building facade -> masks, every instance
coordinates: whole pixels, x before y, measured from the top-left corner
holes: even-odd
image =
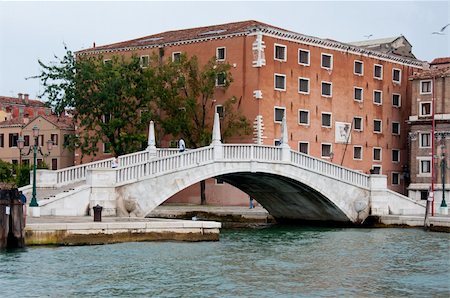
[[[38,144],[42,149],[43,155],[38,152],[37,159],[38,165],[43,164],[47,165],[49,169],[54,170],[74,165],[74,152],[64,147],[64,141],[69,135],[74,134],[74,125],[71,117],[64,116],[58,117],[51,114],[51,109],[44,106],[42,102],[35,100],[30,100],[27,96],[23,97],[19,94],[19,98],[0,97],[0,102],[2,117],[7,120],[0,121],[0,159],[13,164],[32,164],[33,155],[29,148],[35,144],[32,130],[35,126],[39,128]],[[18,144],[19,137],[24,139],[24,148],[20,150]],[[47,144],[48,140],[52,142],[52,149],[48,153]]]
[[[439,207],[441,203],[444,189],[446,201],[449,202],[450,190],[450,173],[449,169],[450,163],[449,157],[450,143],[450,57],[434,59],[430,64],[430,68],[413,74],[410,78],[412,85],[411,108],[411,115],[408,120],[409,128],[410,166],[410,172],[411,182],[408,188],[409,197],[419,200],[427,200],[432,182],[434,183],[434,191],[435,207]],[[434,126],[434,139],[433,136],[433,124]]]
[[[201,63],[205,63],[212,57],[232,65],[233,84],[225,91],[218,86],[216,93],[216,109],[220,110],[225,99],[234,96],[238,99],[239,109],[254,126],[253,136],[231,139],[235,142],[276,145],[279,141],[282,117],[286,117],[289,133],[289,143],[290,147],[319,158],[367,173],[380,173],[388,176],[388,186],[395,191],[406,193],[406,185],[401,171],[407,163],[407,137],[408,129],[405,123],[410,113],[410,85],[409,76],[423,67],[423,62],[415,59],[412,55],[403,56],[330,40],[313,37],[290,31],[256,21],[241,22],[167,32],[80,51],[76,55],[102,55],[106,61],[115,55],[138,55],[144,63],[155,53],[163,60],[175,59],[180,52],[191,56],[196,55]]]

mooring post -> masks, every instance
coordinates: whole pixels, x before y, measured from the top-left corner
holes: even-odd
[[[24,233],[24,229],[25,221],[24,223],[23,205],[19,198],[19,193],[17,188],[5,187],[5,183],[0,186],[0,248],[21,248],[25,246]]]

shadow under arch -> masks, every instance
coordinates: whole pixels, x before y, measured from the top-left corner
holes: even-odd
[[[223,174],[216,177],[243,191],[260,203],[278,222],[314,222],[318,223],[335,222],[346,225],[351,223],[350,219],[330,200],[325,196],[316,190],[296,180],[278,175],[260,172],[236,172],[238,173]]]

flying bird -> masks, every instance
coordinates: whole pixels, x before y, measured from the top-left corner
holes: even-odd
[[[368,39],[374,35],[372,34],[368,34],[370,35],[364,35],[364,37],[366,37]]]
[[[446,25],[440,29],[440,31],[431,32],[433,33],[431,34],[445,35],[444,30],[445,32],[446,28],[450,25],[450,23]]]

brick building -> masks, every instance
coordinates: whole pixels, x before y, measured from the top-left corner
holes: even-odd
[[[432,179],[432,167],[434,167],[435,206],[439,206],[442,199],[442,163],[443,159],[446,161],[445,176],[446,201],[449,201],[450,178],[449,171],[450,162],[448,153],[450,149],[450,57],[434,59],[430,64],[430,68],[413,74],[410,79],[412,85],[411,104],[411,115],[408,121],[410,131],[409,133],[410,155],[410,171],[411,183],[408,188],[409,197],[419,200],[426,200],[430,188]],[[432,157],[432,125],[433,113],[435,118],[434,159],[434,163]]]
[[[232,74],[234,81],[226,91],[218,87],[216,94],[217,109],[221,111],[221,105],[226,98],[236,96],[239,100],[239,108],[255,127],[253,136],[232,140],[237,142],[276,145],[279,139],[282,116],[286,115],[289,134],[289,145],[294,149],[357,170],[388,175],[388,186],[393,190],[405,193],[406,186],[402,177],[402,167],[408,163],[407,152],[407,127],[405,123],[409,115],[411,102],[405,99],[411,98],[409,76],[423,67],[423,62],[415,59],[410,51],[385,52],[326,39],[318,38],[290,31],[256,21],[246,21],[205,27],[165,32],[127,41],[92,48],[77,52],[77,55],[102,55],[106,61],[115,55],[130,56],[134,54],[140,56],[143,64],[155,53],[162,59],[175,59],[179,53],[185,53],[189,56],[196,55],[202,64],[214,56],[220,61],[225,61],[232,65]],[[410,52],[403,56],[402,52]]]
[[[64,139],[69,135],[74,133],[74,125],[71,117],[64,116],[58,117],[51,114],[51,109],[45,106],[41,101],[29,99],[27,94],[19,94],[18,98],[6,97],[0,96],[0,159],[15,164],[32,164],[32,153],[26,156],[21,156],[18,146],[18,141],[21,136],[24,140],[25,147],[22,151],[23,154],[27,153],[29,149],[34,143],[32,129],[36,125],[39,129],[38,145],[42,147],[43,154],[47,154],[46,142],[52,141],[53,145],[49,155],[45,157],[38,153],[37,160],[38,164],[44,163],[54,170],[74,165],[74,152],[64,147]]]

